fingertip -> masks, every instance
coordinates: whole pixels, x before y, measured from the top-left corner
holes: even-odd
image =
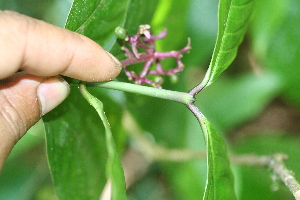
[[[66,71],[61,74],[69,77],[91,82],[97,82],[108,81],[118,76],[122,68],[121,64],[113,55],[106,51],[99,45],[97,43],[86,37],[78,34],[82,38],[81,42],[77,43],[78,47],[74,47],[75,51],[69,66]]]
[[[122,69],[122,65],[119,60],[110,53],[108,52],[106,52],[111,58],[115,64],[114,65],[114,69],[111,71],[113,71],[112,75],[114,79],[117,75],[118,76]]]
[[[106,81],[113,79],[121,72],[121,64],[116,58],[107,52],[98,44],[85,36],[79,34],[20,14],[9,11],[0,12],[0,46],[6,47],[6,51],[0,52],[0,57],[3,58],[0,62],[0,68],[1,70],[0,79],[7,77],[11,75],[20,69],[34,75],[41,76],[54,76],[60,74],[76,79],[93,82]]]
[[[47,113],[53,109],[61,103],[68,95],[70,91],[70,88],[67,82],[59,76],[55,76],[57,77],[52,77],[46,80],[40,84],[37,90],[37,95],[40,103],[41,109],[41,115],[43,115]]]

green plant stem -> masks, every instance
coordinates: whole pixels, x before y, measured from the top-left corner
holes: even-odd
[[[103,103],[98,99],[92,95],[88,92],[84,83],[79,83],[79,89],[84,98],[88,101],[89,104],[94,107],[102,121],[105,129],[106,137],[106,142],[107,144],[111,144],[113,141],[112,134],[109,123],[104,112],[103,107]],[[111,145],[107,145],[108,154],[111,155],[115,154],[114,153],[114,150],[112,146]]]
[[[161,89],[150,87],[133,84],[121,82],[114,81],[111,81],[102,83],[96,82],[98,83],[88,82],[87,81],[86,86],[91,87],[99,87],[117,90],[139,94],[165,99],[179,102],[185,104],[190,104],[194,102],[195,98],[191,94],[184,92],[173,91],[169,90]]]
[[[80,82],[79,85],[79,89],[84,98],[87,100],[90,105],[94,107],[102,121],[105,129],[106,146],[107,148],[108,156],[106,170],[106,175],[108,180],[111,181],[112,187],[111,191],[112,193],[112,199],[115,200],[115,199],[120,200],[126,199],[125,184],[124,172],[120,161],[116,151],[115,145],[110,126],[107,118],[103,109],[103,103],[98,99],[92,95],[87,91],[86,86],[84,82]]]
[[[204,159],[206,156],[206,150],[200,150],[196,151],[187,149],[169,149],[165,147],[155,143],[150,139],[144,135],[142,130],[138,126],[137,124],[128,112],[125,112],[125,115],[123,119],[123,125],[127,131],[127,132],[133,139],[133,148],[139,152],[150,162],[159,161],[184,162],[188,160],[200,159]],[[282,154],[266,155],[263,156],[251,154],[239,155],[230,154],[229,157],[232,163],[236,165],[258,167],[262,167],[270,169],[276,174],[289,189],[293,194],[296,200],[300,200],[300,186],[293,173],[293,172],[286,167],[284,161],[286,158],[286,156]]]
[[[285,166],[284,161],[285,160],[287,156],[286,156],[282,154],[278,154],[274,155],[272,160],[269,162],[269,166],[281,179],[286,186],[287,186],[294,196],[296,200],[300,200],[300,186],[298,182],[295,178],[293,172],[290,170]]]

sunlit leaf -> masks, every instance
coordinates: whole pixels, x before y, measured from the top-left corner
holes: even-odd
[[[207,179],[205,193],[203,199],[210,200],[228,199],[232,200],[236,199],[234,189],[234,184],[233,177],[230,166],[230,162],[227,153],[227,149],[224,141],[220,134],[218,133],[206,118],[202,115],[200,121],[203,133],[205,138],[207,149]]]
[[[74,0],[65,28],[77,32],[86,36],[92,39],[104,47],[108,52],[115,42],[116,38],[114,34],[114,29],[118,26],[123,26],[125,22],[127,16],[128,8],[130,0],[120,0],[116,1],[112,0],[84,0],[86,1],[78,0]]]
[[[248,23],[252,12],[253,0],[221,0],[219,4],[218,34],[217,39],[212,58],[209,68],[202,83],[206,87],[213,83],[220,74],[229,66],[236,56],[238,47],[242,41],[247,28]]]

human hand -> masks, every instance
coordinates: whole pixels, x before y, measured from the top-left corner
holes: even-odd
[[[45,114],[54,108],[66,98],[69,92],[69,86],[58,74],[86,81],[107,81],[117,76],[121,69],[121,64],[111,55],[104,50],[97,44],[84,36],[50,24],[10,11],[0,11],[0,171],[8,155],[15,144],[26,132],[27,130],[39,120],[41,116]],[[17,72],[20,70],[24,72]]]

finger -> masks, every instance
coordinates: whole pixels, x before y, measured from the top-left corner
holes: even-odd
[[[121,70],[120,63],[112,56],[96,43],[84,36],[56,26],[10,11],[0,11],[0,79],[10,76],[20,69],[32,74],[42,76],[51,76],[59,74],[86,81],[107,81],[117,76]]]
[[[58,76],[49,78],[37,76],[25,73],[18,73],[11,77],[0,81],[0,158],[0,170],[7,156],[17,141],[25,134],[27,130],[39,120],[41,115],[45,114],[55,107],[65,99],[69,92],[69,85]]]

